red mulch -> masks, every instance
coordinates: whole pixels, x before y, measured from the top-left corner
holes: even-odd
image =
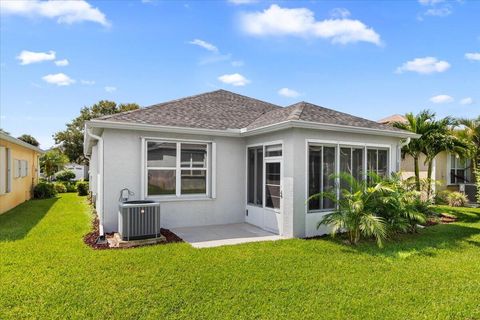
[[[96,242],[99,236],[99,221],[96,215],[93,221],[92,231],[85,235],[83,239],[84,243],[92,248],[101,250],[106,249],[123,249],[121,248],[110,248],[107,241],[103,244],[97,244]],[[157,244],[162,244],[175,243],[184,242],[182,239],[168,229],[161,228],[160,231],[162,235],[166,238],[166,241]],[[106,234],[106,236],[108,235],[110,234]]]
[[[83,239],[85,244],[86,244],[94,249],[107,249],[109,248],[108,243],[102,244],[97,244],[96,242],[99,236],[99,221],[96,215],[93,221],[92,231],[85,235]]]

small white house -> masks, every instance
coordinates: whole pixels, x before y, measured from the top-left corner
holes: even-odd
[[[161,203],[162,227],[169,228],[246,222],[285,237],[308,237],[327,233],[327,228],[317,229],[317,224],[323,215],[334,208],[334,204],[327,199],[305,202],[310,195],[339,187],[332,175],[341,172],[348,172],[362,180],[371,171],[386,175],[399,169],[401,146],[417,135],[382,124],[304,102],[283,107],[223,90],[211,92],[159,104],[133,111],[97,118],[86,123],[84,152],[90,159],[90,182],[101,224],[106,232],[117,231],[118,202],[121,190],[126,187],[135,193],[134,199],[154,199]]]
[[[65,165],[64,170],[68,170],[72,171],[75,175],[75,177],[76,178],[72,179],[76,181],[85,179],[88,177],[87,170],[88,172],[88,167],[84,165],[75,163],[67,163],[69,164]]]

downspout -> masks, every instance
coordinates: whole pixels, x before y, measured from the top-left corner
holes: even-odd
[[[411,141],[411,139],[409,136],[404,142],[400,142],[399,146],[398,144],[397,155],[397,172],[400,172],[401,166],[401,150],[404,146],[408,145]]]
[[[92,133],[90,129],[86,129],[87,135],[94,139],[98,140],[98,156],[99,168],[100,186],[97,187],[101,190],[101,199],[100,197],[101,205],[101,212],[99,226],[99,240],[104,241],[105,237],[103,224],[104,226],[104,185],[103,181],[104,177],[104,166],[103,143],[103,138],[99,136]],[[97,183],[99,182],[97,178]]]

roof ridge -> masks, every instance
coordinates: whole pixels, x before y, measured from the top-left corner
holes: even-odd
[[[293,109],[289,116],[288,115],[287,120],[300,120],[300,118],[303,112],[305,107],[305,103],[303,101],[292,105],[287,107],[287,108],[291,108]]]
[[[282,107],[269,102],[254,98],[223,89],[218,89],[216,90],[210,91],[184,97],[170,100],[145,107],[137,109],[109,115],[105,115],[101,117],[93,118],[98,120],[107,119],[110,117],[115,116],[121,114],[127,114],[134,113],[151,109],[156,107],[160,107],[164,105],[181,101],[185,100],[192,99],[202,96],[212,94],[217,92],[226,93],[238,96],[243,98],[260,102],[271,106],[277,109]]]

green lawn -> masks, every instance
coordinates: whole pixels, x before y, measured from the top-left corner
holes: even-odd
[[[451,210],[445,207],[437,209],[454,213],[460,218],[458,223],[431,227],[416,235],[405,236],[397,243],[390,242],[381,250],[372,243],[364,243],[354,248],[329,239],[315,240],[302,240],[298,239],[240,245],[197,250],[184,243],[170,244],[123,250],[93,250],[83,244],[81,237],[89,231],[91,220],[85,198],[65,193],[59,199],[30,201],[5,214],[0,216],[0,319],[40,318],[44,319],[85,318],[108,319],[208,319],[212,318],[251,319],[269,318],[286,319],[480,319],[480,209]]]

